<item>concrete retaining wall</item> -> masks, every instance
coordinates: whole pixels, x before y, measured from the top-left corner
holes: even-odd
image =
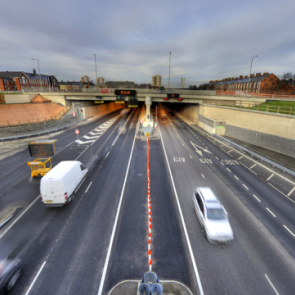
[[[212,122],[205,117],[208,117],[217,120],[221,120],[226,122],[225,127],[225,135],[251,144],[293,157],[295,157],[295,120],[294,116],[282,115],[283,114],[269,113],[256,111],[235,109],[223,107],[203,105],[192,105],[190,106],[186,106],[176,107],[176,111],[183,115],[195,123],[201,128],[212,134],[213,133]]]
[[[101,115],[102,114],[113,111],[119,109],[120,109],[126,106],[125,104],[118,104],[114,102],[110,102],[105,104],[87,107],[84,107],[80,108],[80,117],[83,119],[85,119]]]
[[[26,103],[30,103],[31,101],[37,94],[13,94],[9,95],[4,95],[5,99],[5,103],[8,104],[15,104]]]
[[[67,101],[66,100],[64,95],[58,95],[42,94],[44,93],[40,94],[45,98],[51,100],[53,102],[61,104],[65,106],[68,106],[70,103]]]

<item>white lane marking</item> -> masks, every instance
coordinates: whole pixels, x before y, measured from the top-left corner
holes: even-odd
[[[220,146],[220,148],[224,146],[224,144]]]
[[[239,160],[245,156],[242,156],[237,159]]]
[[[254,197],[258,200],[257,201],[261,202],[261,200],[255,195],[252,196]]]
[[[27,212],[40,197],[40,195],[38,195],[38,197],[27,207],[26,208],[10,225],[0,234],[0,239],[8,232],[21,217]]]
[[[191,154],[190,157],[191,158],[192,158]]]
[[[286,195],[289,196],[294,192],[295,188],[295,185],[292,190]]]
[[[235,174],[234,176],[238,181],[239,179]]]
[[[90,139],[96,139],[100,137],[100,135],[92,136],[90,136],[84,135],[83,138]]]
[[[290,198],[283,193],[271,184],[269,183],[267,183],[279,192],[288,199],[295,204],[295,201]]]
[[[271,186],[283,195],[286,196],[286,195],[277,188],[270,183],[267,183]]]
[[[275,174],[271,174],[267,179],[268,182],[274,175]]]
[[[278,291],[276,289],[266,274],[265,275],[265,276],[271,286],[276,294],[277,295],[279,295]]]
[[[228,168],[225,168],[230,172],[232,171]]]
[[[229,151],[227,152],[229,153],[233,151],[233,149]]]
[[[254,168],[257,164],[256,163],[250,167],[250,169]]]
[[[106,156],[106,158],[107,158],[110,152],[108,152]]]
[[[224,166],[223,162],[220,163]]]
[[[222,205],[223,208],[226,214],[228,215],[228,214],[224,206]]]
[[[295,234],[285,225],[283,225],[289,232],[294,238],[295,236]]]
[[[202,177],[205,179],[205,177],[201,172]]]
[[[188,234],[183,215],[178,196],[174,182],[167,155],[160,128],[159,128],[161,140],[163,147],[167,164],[168,166],[169,173],[171,178],[174,191],[178,207],[180,214],[181,220],[183,227],[188,246],[189,251],[191,259],[195,274],[197,282],[199,289],[200,295],[204,295],[204,294],[201,282],[196,263],[192,249],[192,248]]]
[[[128,175],[132,157],[135,144],[136,136],[136,131],[138,130],[138,126],[140,121],[138,121],[137,126],[137,128],[135,128],[135,133],[131,151],[129,160],[127,168],[121,194],[117,209],[117,211],[115,219],[111,236],[107,254],[104,266],[99,288],[98,293],[98,295],[101,295],[102,293],[105,280],[106,272],[107,270],[110,257],[110,253],[112,248],[114,238],[117,225],[120,211],[124,193]]]
[[[257,173],[253,171],[248,167],[246,165],[239,161],[240,165],[241,164],[250,171],[254,174],[257,175]]]
[[[248,190],[249,190],[247,186],[243,184],[242,185]]]
[[[266,207],[266,211],[267,210],[274,216],[272,217],[276,217],[276,216],[270,209]]]
[[[184,146],[183,142],[182,145]]]
[[[117,137],[115,139],[112,144],[112,146],[114,146],[120,135],[120,133],[118,133]]]
[[[91,181],[86,190],[85,193],[87,193],[89,189],[92,184],[92,181]]]
[[[46,260],[42,265],[36,276],[33,281],[25,295],[28,295],[33,286],[37,279],[44,267],[46,263]]]
[[[218,157],[214,157],[218,160],[220,159]]]

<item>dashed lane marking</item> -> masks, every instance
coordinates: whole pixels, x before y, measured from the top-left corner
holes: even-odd
[[[242,156],[237,159],[239,160],[245,156]]]
[[[92,181],[91,181],[86,190],[85,193],[87,193],[89,189],[92,184]]]
[[[190,157],[191,158],[192,158],[191,154]]]
[[[202,177],[205,179],[205,177],[201,172]]]
[[[283,225],[289,232],[294,238],[295,236],[295,234],[285,225]]]
[[[245,184],[241,184],[248,190],[249,190],[247,186]]]
[[[221,163],[224,167],[224,163],[222,162]]]
[[[252,196],[256,198],[258,202],[261,202],[261,200],[255,195]]]
[[[220,159],[218,157],[214,157],[218,160]]]
[[[276,217],[276,216],[270,209],[266,207],[266,211],[267,210],[274,216],[272,217]]]
[[[239,179],[235,174],[234,176],[238,181]]]
[[[228,168],[225,168],[230,172],[232,171]]]
[[[250,169],[254,168],[257,164],[255,164],[251,166]]]
[[[268,182],[274,175],[275,174],[271,174],[267,179]]]
[[[276,289],[266,274],[265,275],[265,276],[271,286],[276,294],[277,295],[279,295],[278,291]]]

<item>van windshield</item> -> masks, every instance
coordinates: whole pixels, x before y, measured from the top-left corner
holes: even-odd
[[[219,220],[226,219],[226,216],[224,210],[221,208],[212,208],[208,209],[207,207],[207,219]]]

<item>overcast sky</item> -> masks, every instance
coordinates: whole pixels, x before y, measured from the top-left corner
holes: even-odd
[[[258,55],[253,62],[252,72],[269,72],[279,75],[289,71],[295,72],[295,0],[289,0],[209,0],[205,1],[189,0],[151,0],[147,1],[87,0],[49,0],[45,1],[35,0],[11,0],[1,2],[0,15],[0,71],[22,71],[31,72],[38,64],[30,58],[39,59],[41,73],[55,75],[58,80],[79,81],[81,76],[88,75],[95,81],[94,53],[97,60],[97,76],[105,77],[107,81],[129,80],[138,83],[151,83],[151,76],[157,74],[162,76],[163,84],[167,85],[169,65],[169,52],[171,52],[171,80],[175,86],[180,86],[181,76],[186,78],[186,86],[212,80],[249,74],[252,55]]]

